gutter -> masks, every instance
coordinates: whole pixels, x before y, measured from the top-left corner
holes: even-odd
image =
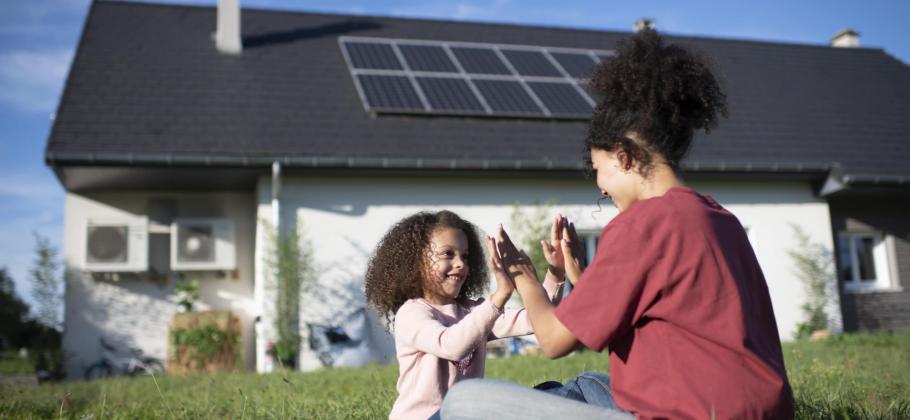
[[[910,186],[910,177],[897,175],[846,174],[839,165],[835,165],[830,172],[819,192],[819,196],[826,197],[860,187],[878,186],[885,187],[897,187]]]
[[[336,157],[316,156],[251,156],[193,154],[75,153],[67,152],[61,153],[49,151],[45,154],[47,165],[54,166],[145,166],[243,167],[269,169],[276,163],[287,169],[320,169],[345,168],[368,169],[434,169],[457,170],[507,170],[582,171],[584,167],[580,159],[568,161],[545,159],[467,159],[419,158]],[[832,165],[815,163],[741,162],[714,162],[688,161],[681,165],[683,171],[700,172],[790,173],[803,173],[825,175],[832,169]]]

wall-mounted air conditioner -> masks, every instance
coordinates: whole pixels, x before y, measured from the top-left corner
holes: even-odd
[[[171,269],[179,271],[208,270],[232,270],[236,269],[235,256],[235,244],[234,226],[232,220],[221,218],[176,218],[171,225]]]
[[[148,270],[147,225],[147,219],[139,217],[135,218],[88,220],[85,227],[85,242],[84,267],[87,271],[98,272],[139,272]]]

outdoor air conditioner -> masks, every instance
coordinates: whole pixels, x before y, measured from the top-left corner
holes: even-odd
[[[179,271],[206,270],[232,270],[236,269],[234,238],[234,226],[232,221],[222,218],[184,218],[174,220],[171,226],[171,269]]]
[[[84,266],[87,271],[98,272],[139,272],[148,270],[147,222],[145,218],[136,217],[122,220],[88,220],[85,229],[85,249]]]

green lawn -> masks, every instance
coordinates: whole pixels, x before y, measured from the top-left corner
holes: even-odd
[[[29,374],[34,372],[31,360],[27,358],[20,358],[17,352],[9,351],[0,352],[0,375],[12,375]]]
[[[310,373],[232,374],[156,378],[116,379],[90,383],[78,382],[25,388],[7,387],[0,389],[0,418],[38,418],[61,417],[82,419],[121,418],[199,418],[218,417],[243,418],[385,418],[394,400],[397,366],[373,366],[360,369],[333,369]],[[798,418],[910,418],[910,332],[892,335],[854,335],[838,337],[822,342],[787,344],[785,348],[787,366],[797,401]],[[607,355],[585,352],[556,361],[530,356],[488,360],[487,377],[504,379],[530,385],[550,379],[565,380],[585,370],[607,370]]]

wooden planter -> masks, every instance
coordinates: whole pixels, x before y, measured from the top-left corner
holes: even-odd
[[[239,319],[229,311],[182,312],[175,315],[170,325],[168,359],[166,365],[167,374],[230,372],[235,371],[237,365],[240,343],[240,326]],[[200,356],[197,348],[191,345],[175,343],[175,333],[184,333],[188,331],[198,330],[203,328],[215,328],[222,339],[218,341],[217,351],[207,356]]]

